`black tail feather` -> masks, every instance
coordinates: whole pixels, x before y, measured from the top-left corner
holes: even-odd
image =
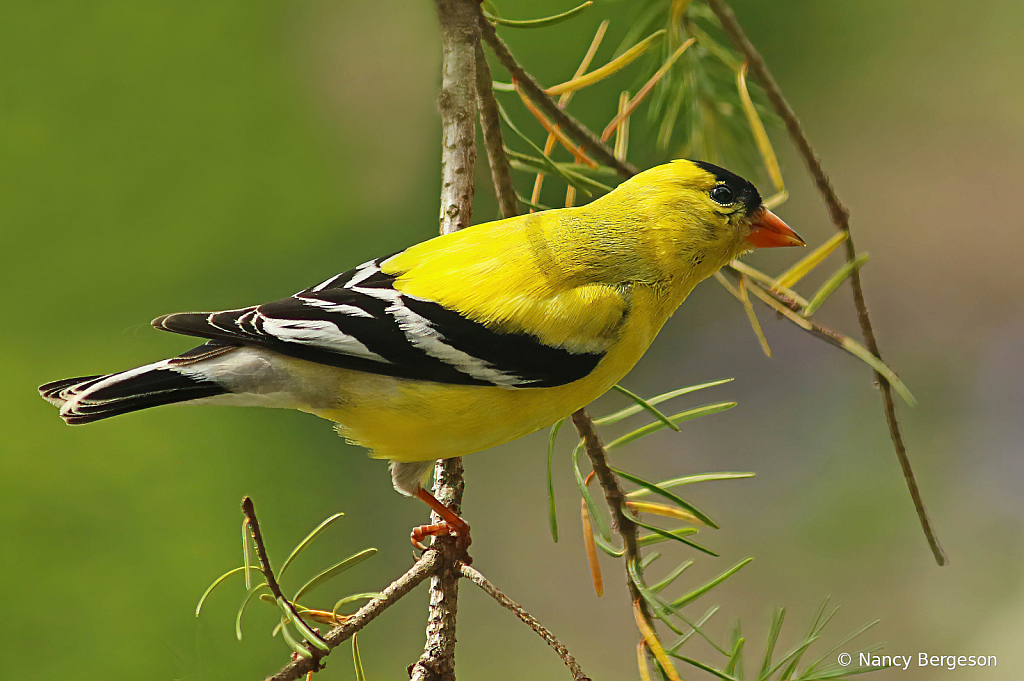
[[[216,396],[230,392],[217,383],[199,377],[183,374],[169,359],[149,366],[116,374],[65,379],[40,386],[39,390],[42,397],[59,408],[61,417],[69,424],[82,424],[146,408]]]
[[[56,406],[60,407],[66,400],[60,397],[61,391],[74,386],[80,389],[85,389],[90,384],[97,380],[106,377],[103,375],[96,375],[92,376],[65,379],[51,382],[38,387],[39,392],[42,397]]]

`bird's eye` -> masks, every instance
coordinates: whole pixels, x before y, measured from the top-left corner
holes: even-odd
[[[727,185],[718,185],[711,190],[710,195],[713,200],[723,206],[733,203],[735,197],[733,192]]]

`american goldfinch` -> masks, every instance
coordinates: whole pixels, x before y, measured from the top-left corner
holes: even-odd
[[[293,408],[329,419],[349,441],[368,448],[374,457],[390,459],[394,488],[428,502],[448,523],[447,531],[468,536],[468,527],[423,489],[435,460],[484,450],[553,424],[606,392],[632,368],[695,285],[744,252],[756,248],[803,245],[803,240],[763,205],[755,186],[733,173],[704,162],[676,161],[644,171],[588,205],[535,213],[479,225],[423,242],[397,254],[372,260],[281,300],[227,311],[167,314],[151,322],[159,329],[210,340],[179,356],[118,373],[66,379],[40,386],[41,396],[58,407],[67,424],[81,424],[154,406],[180,402]]]

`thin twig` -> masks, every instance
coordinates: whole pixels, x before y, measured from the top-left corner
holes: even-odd
[[[550,631],[523,609],[520,605],[509,598],[474,568],[463,564],[458,567],[461,575],[478,586],[486,593],[496,600],[502,606],[509,610],[532,629],[557,653],[572,675],[574,681],[590,681],[589,677],[585,675],[575,659],[561,642]]]
[[[802,312],[804,308],[784,294],[773,289],[763,282],[745,277],[741,272],[739,284],[739,293],[747,306],[751,303],[745,298],[745,290],[751,291],[763,302],[782,316],[803,330],[832,344],[871,366],[891,383],[896,391],[911,405],[916,405],[916,400],[899,377],[864,346],[848,336],[810,321]]]
[[[247,496],[242,499],[241,507],[248,524],[256,549],[261,571],[268,586],[278,604],[287,610],[292,621],[304,624],[294,606],[284,595],[273,572],[251,498]],[[319,668],[319,659],[327,653],[328,644],[321,636],[307,627],[308,631],[306,635],[312,634],[319,645],[306,644],[311,656],[310,660],[314,668]]]
[[[476,94],[483,139],[487,153],[496,195],[502,217],[509,218],[519,214],[519,208],[509,162],[505,152],[497,105],[494,95],[492,77],[481,45],[478,40],[475,48],[476,60]]]
[[[721,271],[726,272],[737,279],[737,290],[727,289],[740,300],[742,295],[741,290],[745,282],[758,288],[767,293],[778,302],[799,315],[806,307],[799,302],[777,288],[766,282],[750,276],[745,272],[735,267],[736,261],[723,267]],[[733,286],[726,281],[727,286]]]
[[[572,413],[572,421],[584,444],[585,450],[592,463],[594,473],[605,494],[606,501],[612,513],[613,527],[623,540],[625,563],[628,567],[632,563],[639,565],[641,559],[638,542],[638,527],[629,516],[625,509],[626,497],[609,465],[606,450],[596,430],[594,422],[584,408]],[[647,622],[653,627],[653,621],[642,594],[627,572],[627,583],[632,601],[640,601],[641,610]]]
[[[591,131],[562,109],[550,98],[532,75],[525,71],[512,55],[491,24],[482,18],[480,24],[482,38],[487,42],[501,63],[519,84],[525,94],[539,106],[551,119],[554,124],[558,126],[574,141],[591,154],[596,161],[614,169],[621,175],[628,178],[638,173],[638,169],[626,161],[617,159],[612,151]]]
[[[797,314],[801,308],[793,301],[783,294],[771,289],[760,282],[753,281],[744,286],[742,279],[739,285],[741,291],[752,286],[751,290],[767,305],[772,306],[768,299],[773,299],[780,305],[790,310],[793,314],[785,314],[781,308],[775,309],[779,317],[784,317],[799,328],[832,345],[845,351],[849,352],[842,342],[849,337],[844,334],[804,318]]]
[[[380,597],[369,601],[355,613],[343,624],[334,628],[324,636],[324,640],[332,649],[338,646],[364,627],[426,579],[435,573],[441,564],[442,556],[436,551],[427,551],[409,570],[382,591]],[[293,681],[310,672],[318,669],[319,664],[311,658],[300,658],[290,663],[266,681]]]
[[[539,110],[530,97],[526,96],[515,77],[513,77],[513,86],[524,105],[527,109],[549,134],[554,136],[557,141],[574,157],[576,163],[581,163],[592,169],[598,169],[598,164],[587,156],[585,151],[582,147],[576,146],[558,126],[552,122]]]
[[[770,102],[778,116],[783,120],[788,132],[804,161],[826,205],[835,227],[850,234],[849,211],[841,202],[824,170],[819,157],[809,142],[795,113],[785,98],[763,59],[740,26],[731,8],[722,0],[708,0],[708,4],[721,22],[723,29],[745,56],[753,72],[760,81]],[[938,564],[945,565],[948,560],[933,529],[912,469],[898,421],[891,386],[884,376],[876,371],[875,376],[880,389],[884,411],[892,441],[919,519],[929,545]],[[859,272],[855,270],[850,278],[854,301],[866,347],[873,355],[882,360],[865,301]],[[852,263],[857,256],[851,234],[845,244],[847,260]]]

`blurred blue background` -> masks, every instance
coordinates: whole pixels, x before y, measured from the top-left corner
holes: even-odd
[[[41,382],[144,364],[191,347],[188,340],[153,331],[147,320],[170,311],[230,308],[281,297],[377,255],[396,251],[435,234],[439,183],[439,46],[432,2],[216,2],[5,3],[0,9],[0,279],[6,302],[1,346],[0,444],[0,657],[34,679],[257,679],[281,667],[288,650],[268,633],[276,618],[272,607],[252,607],[239,644],[231,623],[244,588],[235,581],[213,595],[200,620],[191,611],[210,580],[239,563],[239,499],[253,496],[276,562],[324,516],[347,513],[295,566],[295,580],[371,544],[381,553],[315,593],[326,604],[349,592],[381,589],[411,561],[407,530],[426,518],[422,507],[391,492],[386,466],[340,440],[326,423],[296,412],[182,408],[153,410],[71,430],[34,393]],[[938,569],[925,545],[888,438],[877,392],[861,362],[761,313],[776,358],[764,358],[739,305],[712,281],[698,288],[624,384],[642,395],[727,376],[737,380],[682,403],[736,399],[738,408],[656,436],[620,454],[623,467],[654,479],[714,470],[752,470],[758,477],[686,489],[724,528],[700,535],[722,558],[697,560],[679,593],[750,555],[756,561],[692,609],[723,605],[708,630],[724,639],[731,616],[743,619],[750,668],[758,666],[771,607],[788,606],[781,650],[801,638],[824,596],[843,607],[827,631],[831,642],[874,617],[883,621],[860,642],[883,642],[888,654],[997,655],[999,668],[948,673],[952,679],[1024,678],[1018,640],[1024,628],[1024,520],[1021,387],[1024,383],[1020,195],[1024,169],[1024,73],[1019,69],[1024,10],[1018,2],[796,2],[773,5],[737,0],[735,10],[775,71],[849,207],[858,248],[872,254],[863,281],[884,354],[921,401],[899,412],[925,498],[952,564]],[[544,472],[545,433],[467,459],[466,517],[473,523],[476,565],[559,635],[595,679],[634,678],[636,636],[619,564],[605,561],[606,595],[594,597],[580,540],[578,503],[564,434],[554,469],[562,541],[548,536]],[[515,619],[472,588],[463,587],[458,657],[460,678],[567,678],[557,658]],[[597,62],[608,59],[633,16],[628,3],[598,4],[571,23],[537,31],[501,31],[518,57],[547,85],[569,78],[602,17],[613,23]],[[360,639],[369,679],[401,678],[422,647],[426,594],[421,589],[370,626]],[[813,244],[833,234],[825,211],[780,130],[773,132],[792,197],[778,212]],[[581,94],[572,110],[599,130],[613,114],[616,89]],[[856,320],[845,287],[819,315],[821,322],[856,335]],[[477,221],[496,214],[480,159]],[[552,13],[549,2],[500,5],[516,18]],[[352,679],[351,662],[339,651],[323,678]],[[792,254],[752,255],[754,265],[777,273]],[[940,673],[913,668],[872,678],[932,679]],[[624,403],[608,396],[592,410],[601,414]],[[707,646],[693,645],[691,656],[717,662]],[[535,138],[542,133],[503,94]],[[678,562],[686,553],[671,547],[663,561]]]

